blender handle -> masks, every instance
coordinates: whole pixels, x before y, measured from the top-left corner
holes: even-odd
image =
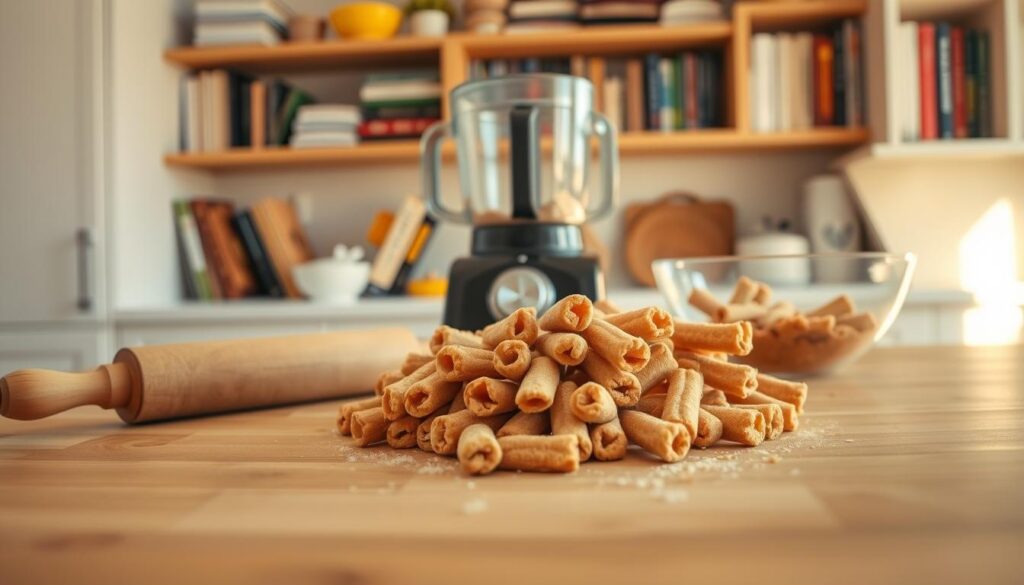
[[[445,138],[451,136],[450,123],[438,121],[431,125],[423,134],[420,142],[422,177],[422,186],[427,207],[431,215],[439,219],[462,223],[471,223],[470,210],[456,211],[445,206],[441,199],[440,175],[441,169],[441,145]]]
[[[591,124],[593,132],[599,139],[599,157],[601,169],[603,195],[600,199],[600,204],[596,208],[587,212],[588,221],[594,221],[607,215],[618,205],[619,189],[619,178],[617,132],[606,116],[599,112],[592,112]]]

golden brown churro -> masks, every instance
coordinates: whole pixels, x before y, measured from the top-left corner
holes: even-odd
[[[429,341],[429,348],[431,352],[435,354],[443,347],[447,345],[454,345],[482,349],[486,347],[481,337],[471,332],[456,329],[443,324],[435,330]]]
[[[575,416],[571,408],[571,400],[573,392],[578,388],[572,381],[566,381],[559,384],[551,409],[551,421],[552,435],[577,435],[579,446],[579,458],[581,462],[589,459],[593,449],[590,433],[586,423]]]
[[[554,332],[579,332],[588,328],[593,318],[594,309],[590,299],[583,295],[576,294],[567,296],[548,309],[538,320],[538,325],[542,330]]]
[[[516,409],[515,397],[519,387],[513,382],[491,378],[482,377],[465,384],[463,392],[463,399],[468,410],[481,417],[507,413]]]
[[[594,320],[588,328],[580,333],[589,346],[589,353],[599,355],[619,370],[629,372],[635,372],[643,368],[650,359],[650,347],[643,339],[629,334],[604,320]]]
[[[492,428],[483,424],[472,424],[463,431],[458,440],[457,457],[463,472],[473,475],[483,475],[492,472],[502,460],[503,455],[502,450]]]
[[[344,403],[339,407],[337,421],[337,428],[340,434],[347,435],[351,435],[351,418],[354,413],[362,410],[366,410],[381,406],[381,396],[370,397],[351,401]]]
[[[513,339],[522,341],[528,345],[532,345],[538,336],[538,328],[535,307],[517,309],[503,319],[486,327],[480,332],[480,336],[486,347],[495,347],[503,341]]]
[[[500,469],[547,472],[572,472],[577,470],[580,464],[578,441],[576,435],[562,435],[542,436],[516,435],[497,438],[502,450],[502,459],[499,465]]]
[[[721,352],[732,355],[748,355],[753,347],[752,337],[753,331],[751,324],[747,320],[734,323],[712,324],[676,322],[675,329],[672,339],[675,348],[679,350],[691,350],[715,352]]]
[[[660,338],[668,338],[673,335],[674,325],[672,318],[666,311],[656,307],[648,307],[623,313],[610,314],[605,317],[605,321],[617,327],[628,334],[641,338],[649,342]]]
[[[620,422],[628,440],[638,445],[667,462],[674,462],[683,458],[690,449],[690,437],[688,432],[682,424],[663,420],[639,411],[623,410],[620,414]]]
[[[586,341],[579,334],[567,333],[545,333],[536,340],[535,347],[544,355],[554,360],[559,364],[565,366],[575,366],[581,364],[587,355],[588,349]]]

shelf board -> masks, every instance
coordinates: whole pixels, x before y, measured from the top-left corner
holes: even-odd
[[[871,153],[874,157],[882,159],[944,158],[1016,156],[1024,155],[1024,142],[1003,138],[988,138],[982,139],[933,140],[910,143],[893,144],[879,143],[872,145]]]
[[[811,2],[780,2],[746,3],[738,5],[735,9],[741,12],[743,18],[748,18],[755,30],[788,29],[798,27],[819,25],[847,18],[858,18],[867,11],[868,0],[830,0]]]
[[[993,4],[998,4],[999,0],[900,0],[899,5],[899,12],[901,20],[930,20],[947,19],[961,17],[983,10],[989,9]]]
[[[219,67],[239,68],[254,71],[277,71],[321,68],[328,66],[343,66],[360,69],[383,66],[398,67],[432,64],[438,64],[442,42],[440,38],[398,37],[393,39],[374,41],[333,40],[320,42],[294,43],[285,43],[275,46],[178,47],[165,51],[164,56],[166,61],[191,69],[205,69]]]
[[[480,35],[460,34],[451,36],[452,40],[462,46],[471,58],[489,58],[532,57],[581,54],[595,55],[634,54],[696,46],[724,44],[731,38],[732,24],[726,21],[673,26],[639,25],[592,26],[571,31],[543,32],[524,34]]]
[[[731,129],[710,129],[686,132],[632,132],[621,135],[619,141],[620,155],[673,154],[683,152],[699,152],[769,150],[780,150],[829,147],[850,147],[867,143],[870,134],[864,129],[836,128],[816,128],[809,130],[770,134],[744,134]],[[167,154],[164,162],[169,166],[224,171],[309,166],[340,166],[348,164],[403,163],[418,162],[420,155],[418,140],[403,140],[390,142],[371,142],[352,147],[296,149],[281,147],[258,149],[234,149],[222,152]],[[450,143],[445,150],[446,159],[451,159],[453,152]]]

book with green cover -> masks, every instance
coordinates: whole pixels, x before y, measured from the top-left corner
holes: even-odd
[[[275,137],[274,143],[282,146],[288,144],[292,133],[292,126],[299,109],[304,105],[311,104],[315,101],[309,94],[302,90],[292,87],[289,91],[282,104],[275,123],[275,129],[277,133]]]
[[[174,215],[176,232],[179,243],[179,253],[182,263],[182,271],[185,278],[185,289],[188,297],[203,300],[210,300],[214,298],[199,232],[188,200],[176,200],[172,203]]]

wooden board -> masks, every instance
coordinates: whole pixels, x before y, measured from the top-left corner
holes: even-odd
[[[571,477],[506,473],[470,480],[453,471],[451,462],[414,451],[358,450],[332,432],[336,402],[124,428],[112,414],[88,408],[32,423],[0,422],[0,582],[231,582],[406,583],[459,582],[720,582],[851,583],[1020,582],[1024,571],[1024,510],[1019,489],[1024,481],[1024,348],[877,349],[837,378],[814,381],[802,432],[758,449],[719,448],[693,453],[678,466],[656,465],[637,453],[622,463],[588,464]]]

